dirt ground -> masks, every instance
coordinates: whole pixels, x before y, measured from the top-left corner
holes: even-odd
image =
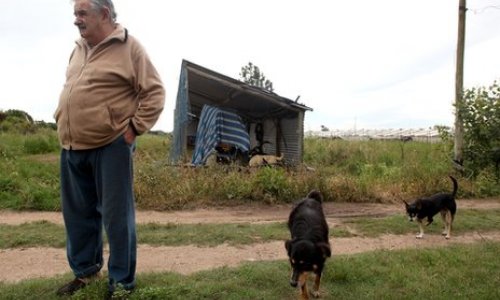
[[[186,274],[224,266],[233,267],[245,262],[286,259],[283,241],[270,242],[236,247],[223,244],[215,247],[182,246],[178,247],[139,245],[137,273],[170,271]],[[277,206],[253,206],[216,208],[169,212],[137,211],[137,223],[165,223],[187,224],[210,223],[249,223],[286,222],[291,206],[287,205]],[[57,276],[70,271],[66,260],[65,249],[37,248],[6,249],[0,250],[0,282],[12,283],[27,279]],[[375,238],[352,237],[348,238],[336,238],[331,241],[333,255],[357,253],[381,249],[390,250],[446,246],[458,243],[472,243],[488,240],[500,241],[500,227],[499,231],[481,234],[475,232],[452,237],[449,241],[438,235],[426,235],[423,240],[418,240],[412,235],[385,235]],[[383,216],[401,214],[403,220],[403,205],[382,204],[324,203],[324,210],[330,227],[342,223],[342,219],[364,216]],[[44,220],[58,224],[63,224],[61,213],[41,212],[22,212],[0,211],[0,224],[18,225],[23,223]],[[484,200],[457,200],[459,209],[500,209],[500,198]]]

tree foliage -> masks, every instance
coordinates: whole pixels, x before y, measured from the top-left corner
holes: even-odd
[[[11,109],[6,111],[0,111],[0,131],[5,132],[11,132],[26,133],[30,132],[34,130],[34,122],[32,117],[27,113],[23,111]]]
[[[464,128],[464,165],[476,175],[480,172],[493,166],[497,169],[496,170],[498,179],[498,167],[500,160],[500,84],[496,81],[489,87],[471,88],[464,91],[463,104],[457,109],[462,119]]]
[[[248,84],[273,92],[274,91],[273,87],[273,83],[264,76],[259,67],[255,65],[251,62],[241,68],[240,76],[240,80]]]
[[[47,123],[43,121],[34,121],[31,115],[24,111],[13,109],[2,111],[0,109],[0,132],[7,132],[24,134],[33,133],[40,129],[45,129],[56,130],[56,123]]]

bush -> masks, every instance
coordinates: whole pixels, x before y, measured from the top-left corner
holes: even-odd
[[[0,132],[12,132],[25,134],[28,133],[32,133],[36,131],[36,126],[31,116],[27,113],[23,111],[17,110],[8,110],[5,112],[0,112]]]
[[[450,163],[451,149],[448,143],[407,142],[403,149],[401,141],[354,141],[308,138],[304,139],[304,166],[286,168],[276,167],[248,168],[228,165],[194,168],[181,165],[171,166],[168,162],[169,137],[165,135],[142,135],[137,140],[138,147],[134,157],[134,188],[138,209],[170,210],[214,206],[227,206],[254,203],[276,204],[290,203],[302,198],[312,189],[319,189],[323,194],[325,201],[376,202],[394,202],[452,189],[448,175],[454,175],[454,170]],[[52,210],[60,210],[59,187],[59,156],[57,152],[45,153],[52,147],[58,147],[55,130],[29,135],[0,133],[0,208]],[[500,191],[493,175],[493,167],[489,166],[472,178],[456,177],[459,181],[459,198],[500,196]],[[46,154],[31,154],[42,152]]]
[[[285,170],[281,168],[267,167],[263,167],[258,169],[256,175],[254,179],[254,192],[260,192],[265,199],[269,199],[266,201],[274,202],[270,199],[287,199],[289,195],[290,186],[288,182],[287,178],[285,174]]]
[[[28,136],[24,143],[24,149],[26,154],[41,154],[54,152],[59,149],[59,144],[57,140],[54,136]]]
[[[464,130],[464,144],[463,155],[465,168],[471,171],[472,176],[476,177],[483,171],[494,166],[496,169],[497,182],[499,178],[498,170],[500,162],[500,85],[496,81],[488,88],[482,87],[469,89],[464,91],[463,104],[458,110],[463,122]]]

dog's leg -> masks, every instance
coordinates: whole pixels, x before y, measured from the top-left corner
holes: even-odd
[[[308,274],[306,271],[299,276],[299,285],[300,289],[301,297],[302,300],[308,300],[309,298],[307,287],[307,282]]]
[[[420,233],[416,235],[417,240],[418,239],[422,239],[424,235],[424,229],[423,225],[422,220],[417,218],[417,221],[419,228]]]
[[[451,236],[451,228],[453,220],[453,217],[450,211],[447,211],[446,216],[446,221],[445,223],[447,227],[447,232],[445,236],[446,239],[449,239]]]
[[[440,212],[444,226],[444,231],[443,229],[442,235],[444,236],[448,234],[448,228],[447,215],[447,211],[443,210]]]
[[[321,280],[321,271],[320,273],[316,273],[315,282],[314,281],[313,291],[312,293],[313,297],[318,298],[320,297],[319,289]]]

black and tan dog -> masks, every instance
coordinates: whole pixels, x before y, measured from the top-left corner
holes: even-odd
[[[405,200],[406,212],[410,220],[416,219],[418,223],[420,231],[415,238],[423,238],[424,232],[423,220],[427,217],[427,222],[426,226],[430,225],[433,221],[433,218],[439,211],[444,223],[444,230],[442,234],[448,239],[450,238],[451,230],[452,225],[457,208],[455,198],[458,187],[457,181],[454,177],[450,176],[453,183],[453,193],[440,193],[424,198],[420,198],[409,204]]]
[[[309,299],[307,287],[307,278],[309,273],[312,272],[316,275],[314,283],[313,292],[313,297],[319,297],[319,289],[322,272],[326,258],[331,256],[331,250],[329,240],[329,231],[322,207],[322,196],[319,191],[313,190],[303,199],[296,203],[289,216],[288,225],[291,235],[291,239],[284,242],[292,269],[290,284],[294,287],[300,286],[301,299]]]

